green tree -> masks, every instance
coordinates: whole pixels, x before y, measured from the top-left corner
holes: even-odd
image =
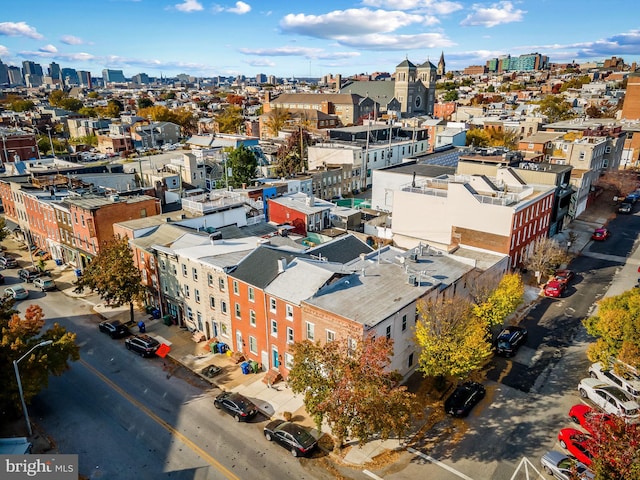
[[[116,99],[110,99],[107,103],[105,110],[105,116],[111,118],[117,118],[124,109],[124,107],[121,101]]]
[[[234,187],[239,187],[243,184],[250,184],[257,174],[257,168],[258,164],[256,156],[253,151],[242,144],[238,147],[229,151],[228,153],[226,167],[231,168],[231,175],[229,179],[229,184]]]
[[[30,403],[31,399],[47,386],[49,374],[59,376],[69,368],[68,361],[79,360],[79,347],[75,344],[76,334],[67,331],[56,322],[44,331],[45,324],[44,315],[40,306],[34,304],[27,307],[23,319],[12,307],[13,301],[0,304],[0,363],[5,366],[0,371],[0,382],[3,386],[0,390],[0,411],[17,416],[21,411],[20,397],[14,370],[10,366],[13,361],[19,359],[38,343],[51,340],[53,344],[36,349],[18,364],[25,402]]]
[[[20,112],[31,111],[35,109],[35,103],[30,100],[17,100],[9,103],[9,109],[15,112]]]
[[[461,299],[432,302],[421,302],[418,307],[419,319],[415,327],[416,344],[421,348],[417,368],[427,376],[436,377],[439,384],[443,384],[446,377],[465,378],[473,372],[479,369],[492,354],[492,346],[486,321],[473,314],[471,303]]]
[[[562,95],[548,95],[538,102],[539,110],[542,115],[545,115],[550,123],[554,123],[560,121],[567,120],[575,117],[576,113],[572,110],[572,106]]]
[[[56,107],[61,107],[60,103],[62,99],[67,98],[68,98],[67,94],[62,90],[55,90],[49,94],[48,99],[50,105]]]
[[[93,91],[88,93],[87,97],[91,99],[98,99],[100,98],[100,94],[97,92]]]
[[[94,107],[87,107],[85,106],[81,108],[78,111],[79,114],[88,117],[97,117],[98,115],[98,110]]]
[[[182,133],[186,136],[195,134],[197,131],[197,119],[192,112],[188,109],[181,107],[172,111],[172,118],[171,122],[175,123],[178,125],[180,125]]]
[[[265,121],[265,125],[269,132],[272,137],[277,137],[280,131],[290,121],[291,117],[291,112],[287,109],[280,107],[276,107],[267,112],[267,118]]]
[[[219,131],[222,133],[231,133],[233,134],[238,133],[243,122],[242,108],[236,105],[229,105],[222,110],[215,118],[219,126]]]
[[[153,101],[150,98],[146,97],[142,97],[138,99],[137,105],[139,109],[142,109],[150,107],[154,105]]]
[[[415,405],[415,396],[403,386],[398,386],[399,373],[389,371],[393,348],[392,343],[384,337],[369,337],[352,346],[345,340],[329,342],[323,345],[306,341],[294,344],[292,348],[294,357],[288,380],[293,392],[304,395],[305,407],[314,419],[318,430],[325,419],[328,423],[336,440],[334,447],[339,450],[348,436],[357,438],[362,445],[376,434],[386,440],[392,433],[402,437],[411,425],[411,413]]]
[[[584,324],[588,333],[597,339],[595,343],[590,344],[587,350],[587,357],[594,362],[600,361],[607,366],[612,358],[616,358],[636,368],[640,368],[640,291],[636,288],[619,295],[602,299],[598,304],[597,314],[584,320]]]
[[[455,90],[449,90],[444,94],[443,99],[446,102],[454,102],[458,100],[459,96],[457,91]]]
[[[480,303],[473,306],[473,312],[475,316],[486,321],[490,327],[501,326],[509,315],[513,313],[524,298],[524,285],[521,276],[516,273],[508,273],[503,276],[498,285],[489,295],[487,299]]]
[[[84,106],[82,101],[78,99],[72,98],[62,98],[58,105],[62,108],[70,111],[77,112]]]
[[[573,78],[568,80],[562,84],[560,88],[560,92],[564,92],[570,89],[580,89],[584,85],[590,83],[591,81],[590,77],[587,74],[582,76]]]
[[[130,311],[130,320],[134,322],[134,302],[142,300],[144,289],[142,284],[140,271],[134,263],[133,254],[126,237],[114,237],[104,243],[97,254],[76,282],[76,292],[82,292],[86,288],[95,291],[104,301],[106,306],[117,307],[128,304]]]

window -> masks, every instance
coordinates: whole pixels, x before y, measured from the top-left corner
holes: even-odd
[[[191,308],[189,307],[187,307],[187,317],[189,320],[193,320],[193,313]]]
[[[251,336],[249,336],[249,349],[252,354],[257,354],[257,341],[255,337]]]
[[[213,296],[209,296],[210,303],[210,307],[211,309],[215,309],[215,298]]]
[[[214,278],[212,273],[208,273],[207,276],[207,280],[208,286],[213,286],[214,282]]]
[[[287,343],[291,343],[290,344],[294,343],[294,332],[293,328],[289,327],[287,327]]]
[[[142,251],[140,251],[140,262],[144,264],[145,262],[144,252]]]
[[[196,303],[200,303],[200,293],[198,289],[194,289],[194,295]]]
[[[255,300],[255,294],[254,289],[253,287],[249,287],[248,290],[248,295],[249,301],[254,302]]]
[[[199,331],[203,331],[202,317],[201,312],[197,312],[197,319],[198,329]]]
[[[236,318],[241,318],[241,310],[240,305],[239,303],[235,303],[235,314]]]
[[[187,266],[184,264],[181,265],[182,271],[183,276],[187,277]]]
[[[188,285],[184,285],[184,294],[185,298],[189,298],[190,296],[190,292],[189,287]]]
[[[386,337],[387,339],[391,339],[391,325],[388,325],[386,328]]]
[[[288,320],[292,320],[293,318],[293,308],[291,305],[287,304],[286,307],[286,317]]]
[[[413,361],[414,355],[415,354],[411,353],[408,358],[408,366],[409,368],[413,365]]]
[[[270,311],[275,313],[277,310],[277,302],[275,298],[270,298]]]
[[[327,342],[331,342],[335,341],[335,332],[328,330],[326,332],[326,340]]]
[[[407,327],[407,316],[405,313],[402,318],[402,331],[405,331]]]
[[[272,319],[271,322],[271,335],[275,337],[277,337],[278,329],[277,321]]]
[[[226,315],[228,313],[227,306],[226,302],[225,301],[221,301],[221,309],[222,313]]]
[[[239,293],[239,289],[238,282],[234,280],[233,283],[233,293],[236,295],[240,294]]]
[[[254,327],[256,326],[256,314],[254,310],[250,310],[250,325]]]
[[[285,353],[284,356],[285,368],[288,368],[286,369],[290,370],[292,369],[294,364],[293,362],[294,356],[289,353]]]
[[[307,322],[306,323],[306,338],[309,340],[313,341],[314,339],[314,324]]]
[[[193,280],[197,281],[198,279],[198,272],[196,268],[192,268],[192,274]]]
[[[225,282],[224,278],[220,278],[219,281],[219,287],[220,291],[225,291]]]

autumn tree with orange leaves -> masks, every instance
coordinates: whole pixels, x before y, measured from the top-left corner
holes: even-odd
[[[0,364],[5,367],[0,370],[0,412],[5,419],[21,414],[21,405],[17,382],[14,371],[10,366],[12,362],[19,359],[33,347],[42,342],[50,340],[54,343],[46,347],[35,349],[29,356],[20,362],[19,369],[25,402],[30,403],[31,399],[47,386],[50,373],[59,376],[69,368],[69,361],[79,360],[79,347],[75,344],[76,334],[70,332],[55,322],[49,329],[44,330],[45,321],[41,306],[31,304],[26,310],[23,318],[14,310],[12,300],[6,300],[0,306]]]

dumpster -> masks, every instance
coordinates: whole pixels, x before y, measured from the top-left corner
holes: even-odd
[[[161,315],[160,309],[154,308],[153,309],[151,312],[153,318],[155,319],[159,319]]]
[[[163,323],[168,326],[171,326],[173,322],[172,320],[172,316],[170,315],[165,315],[163,318]]]
[[[250,362],[246,361],[241,364],[241,370],[244,375],[251,373],[250,366]]]
[[[258,362],[254,361],[250,361],[250,368],[252,373],[258,373],[260,369],[259,370],[259,366]]]

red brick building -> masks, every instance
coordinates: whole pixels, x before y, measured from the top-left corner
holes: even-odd
[[[330,227],[330,211],[333,207],[333,203],[299,193],[280,197],[268,199],[268,208],[269,216],[268,220],[279,225],[290,225],[294,227],[292,232],[301,235],[306,236],[308,232],[316,232]]]

